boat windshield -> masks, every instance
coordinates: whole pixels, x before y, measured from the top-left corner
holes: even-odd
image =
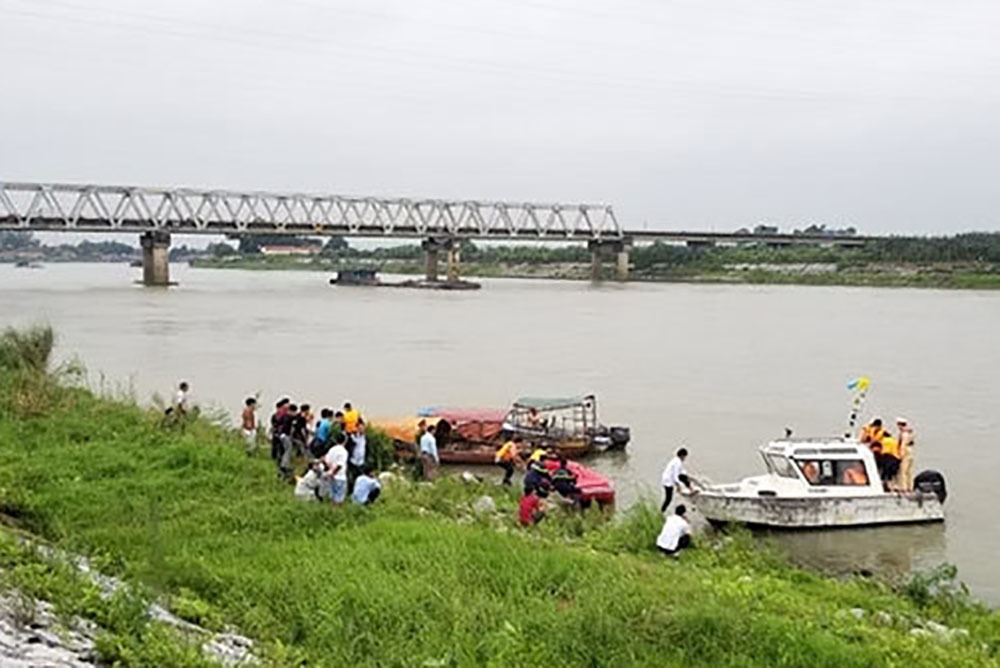
[[[764,455],[772,472],[779,476],[789,478],[798,478],[795,468],[787,458],[781,455],[771,454]]]
[[[799,468],[809,484],[825,486],[837,485],[858,486],[868,485],[869,481],[863,460],[843,460],[839,459],[829,460],[814,459],[800,460],[796,459],[795,463]]]

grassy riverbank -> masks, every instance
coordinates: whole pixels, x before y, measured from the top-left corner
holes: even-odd
[[[295,501],[265,456],[247,458],[237,435],[201,419],[165,429],[159,412],[73,386],[74,374],[41,372],[48,354],[44,334],[0,339],[0,507],[10,522],[67,550],[87,555],[104,571],[148,588],[190,619],[210,628],[230,623],[261,642],[266,664],[443,666],[464,665],[890,666],[995,665],[1000,645],[1000,616],[971,604],[958,593],[934,593],[934,584],[917,581],[907,590],[864,579],[836,580],[794,568],[744,535],[716,539],[700,536],[700,548],[667,561],[650,549],[661,519],[655,509],[641,505],[616,520],[556,516],[534,530],[517,529],[512,518],[516,496],[490,485],[447,479],[430,486],[396,480],[373,509],[333,508]],[[948,638],[910,633],[932,621],[969,630]],[[485,494],[493,496],[500,512],[476,515],[470,502]],[[0,549],[0,568],[21,562]],[[146,659],[124,654],[124,663],[142,666]],[[876,622],[879,611],[891,612],[891,619]],[[44,580],[32,592],[45,596]]]

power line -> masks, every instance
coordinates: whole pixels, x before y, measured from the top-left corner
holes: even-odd
[[[308,43],[350,57],[356,57],[359,51],[367,51],[378,55],[384,63],[413,67],[413,57],[437,62],[436,67],[474,73],[507,74],[522,76],[527,73],[534,79],[586,87],[626,89],[766,99],[826,99],[839,96],[888,98],[916,100],[922,96],[874,95],[864,93],[775,88],[679,80],[653,79],[607,74],[582,74],[575,71],[529,64],[522,67],[514,67],[482,59],[450,57],[419,50],[354,43],[345,47],[334,46],[327,40],[311,36],[268,31],[242,29],[234,32],[254,37],[253,42],[224,35],[205,36],[155,26],[159,22],[211,30],[228,29],[233,32],[230,27],[131,12],[115,11],[122,16],[152,22],[154,26],[139,26],[110,22],[106,20],[5,9],[8,13],[43,19],[117,27],[211,43],[224,42],[255,49],[274,50],[301,55],[302,51],[285,46],[279,39],[285,38],[297,43]],[[90,13],[91,8],[54,0],[44,0],[45,4]],[[32,0],[32,6],[37,6],[41,0]]]

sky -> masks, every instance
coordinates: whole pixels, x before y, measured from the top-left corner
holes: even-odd
[[[995,184],[1000,144],[1000,3],[984,0],[553,0],[312,0],[0,0],[0,180],[223,188],[410,197],[611,203],[624,228],[731,231],[763,220],[787,230],[816,222],[835,227],[853,225],[863,233],[931,234],[1000,229],[1000,190]]]

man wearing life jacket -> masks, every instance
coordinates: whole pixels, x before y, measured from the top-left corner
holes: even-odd
[[[540,448],[536,448],[532,453],[527,464],[527,470],[523,482],[525,495],[530,494],[532,490],[539,488],[548,488],[551,484],[549,472],[545,464],[546,451]]]
[[[575,503],[579,503],[580,491],[577,485],[577,475],[568,467],[568,463],[565,457],[559,456],[558,465],[550,474],[553,488],[558,492],[561,497]]]
[[[881,448],[880,463],[880,476],[888,492],[889,491],[898,491],[895,480],[900,467],[900,450],[899,441],[889,433],[883,432],[884,435],[880,441]]]
[[[863,427],[860,436],[860,442],[866,444],[870,445],[881,442],[882,438],[887,434],[882,425],[882,420],[876,417],[871,423]]]

